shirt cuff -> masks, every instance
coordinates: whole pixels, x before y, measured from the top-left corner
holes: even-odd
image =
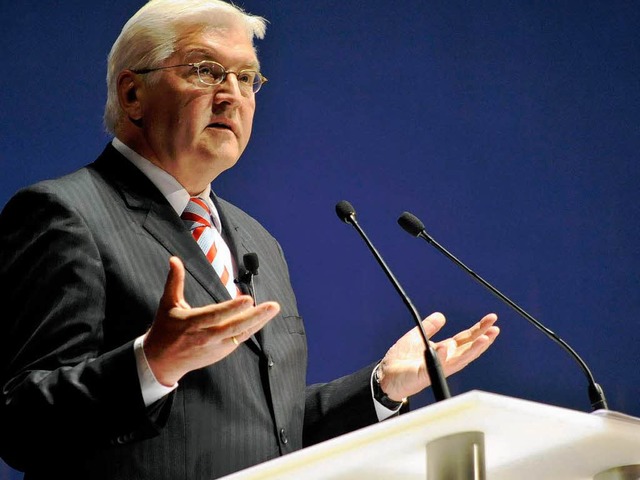
[[[143,347],[145,335],[142,335],[134,340],[134,351],[136,362],[138,377],[145,406],[148,406],[165,396],[177,388],[178,383],[168,387],[158,382],[149,365]]]
[[[402,406],[402,402],[396,409],[390,409],[386,407],[378,401],[376,400],[374,392],[373,382],[376,381],[374,376],[377,366],[373,369],[371,376],[370,381],[371,394],[378,420],[378,421],[382,421],[395,415],[399,412]]]

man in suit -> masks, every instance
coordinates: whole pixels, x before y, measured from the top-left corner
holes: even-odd
[[[109,56],[105,123],[115,138],[93,164],[60,179],[42,182],[17,193],[0,214],[0,289],[5,307],[0,325],[0,382],[2,386],[0,455],[11,465],[26,472],[26,478],[145,479],[208,479],[221,476],[398,414],[404,399],[430,385],[423,363],[423,346],[416,328],[397,341],[380,362],[328,384],[305,386],[306,338],[279,243],[256,220],[211,192],[211,181],[237,161],[249,141],[257,92],[266,80],[261,74],[252,38],[264,36],[265,22],[219,0],[152,0],[126,23]],[[445,374],[455,373],[486,350],[499,333],[492,313],[469,329],[436,344]],[[253,279],[257,298],[267,300],[256,305],[245,286],[237,283],[246,253],[258,254],[261,273]],[[432,336],[445,322],[439,313],[424,319],[425,330]]]

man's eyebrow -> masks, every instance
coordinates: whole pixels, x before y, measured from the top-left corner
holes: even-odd
[[[187,51],[185,55],[185,60],[191,60],[195,58],[201,58],[209,60],[213,60],[215,57],[215,53],[209,50],[200,48],[195,48]]]
[[[215,52],[209,49],[199,48],[194,48],[187,51],[184,57],[185,61],[190,62],[197,60],[209,60],[219,62],[218,58]],[[258,70],[260,69],[260,65],[258,61],[251,61],[242,66],[242,68],[249,68]]]

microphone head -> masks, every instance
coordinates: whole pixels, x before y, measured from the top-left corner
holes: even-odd
[[[406,231],[413,236],[418,236],[425,231],[425,227],[423,223],[415,216],[408,212],[404,212],[398,219],[398,224]]]
[[[258,274],[259,263],[258,256],[256,253],[248,253],[243,256],[243,260],[244,266],[248,272],[250,272],[253,276]]]
[[[353,206],[346,200],[342,200],[335,205],[336,212],[338,216],[343,222],[348,223],[352,223],[355,217],[355,210]]]

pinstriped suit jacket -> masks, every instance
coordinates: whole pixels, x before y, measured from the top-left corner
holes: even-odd
[[[132,342],[151,325],[163,290],[171,254],[181,257],[186,268],[185,298],[194,307],[229,299],[228,294],[178,216],[153,184],[109,144],[96,162],[66,177],[37,184],[16,194],[0,215],[0,292],[3,308],[0,320],[0,379],[2,388],[0,453],[9,464],[26,472],[26,479],[61,477],[91,479],[212,479],[377,421],[369,390],[371,366],[331,383],[306,387],[306,337],[280,246],[264,228],[240,209],[214,196],[225,230],[226,239],[236,260],[249,251],[258,253],[261,268],[255,279],[258,298],[279,301],[282,312],[256,336],[258,341],[248,341],[224,360],[183,377],[177,390],[146,409],[139,389]]]

